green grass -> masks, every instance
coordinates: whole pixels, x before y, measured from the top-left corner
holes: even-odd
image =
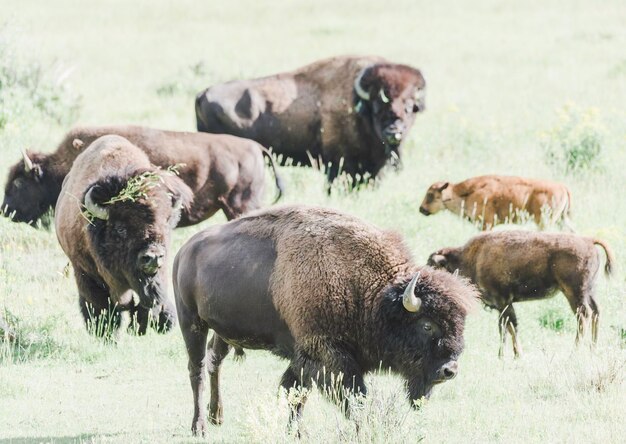
[[[178,130],[194,130],[193,92],[219,81],[270,74],[339,53],[379,54],[422,68],[428,81],[427,111],[419,116],[404,151],[404,168],[398,175],[390,171],[379,185],[352,195],[340,192],[326,198],[323,175],[315,170],[279,168],[288,188],[284,202],[329,205],[402,233],[420,264],[437,248],[464,243],[477,229],[448,213],[424,218],[417,210],[426,189],[434,180],[458,180],[485,173],[517,174],[565,181],[573,192],[573,222],[580,233],[604,238],[617,254],[617,271],[611,280],[599,277],[597,292],[601,315],[599,347],[592,351],[585,345],[574,348],[575,320],[563,296],[516,305],[524,357],[513,361],[510,343],[504,360],[498,360],[497,313],[480,309],[467,320],[466,347],[457,379],[438,387],[419,413],[409,410],[399,378],[384,374],[367,377],[371,395],[357,416],[361,431],[315,393],[305,408],[303,442],[619,442],[626,436],[625,334],[626,328],[626,200],[624,194],[626,155],[626,7],[622,1],[540,0],[513,3],[479,0],[467,5],[452,1],[338,2],[329,0],[281,2],[108,1],[99,2],[0,0],[0,7],[19,56],[45,66],[76,67],[63,88],[82,97],[78,123],[91,124],[133,123]],[[190,435],[192,408],[184,345],[178,329],[165,336],[149,333],[145,338],[121,333],[115,345],[88,336],[79,315],[75,283],[64,271],[67,261],[53,233],[0,220],[0,313],[19,330],[19,344],[0,343],[0,441],[33,442],[201,442]],[[242,364],[227,358],[223,372],[225,425],[208,429],[210,442],[286,442],[287,400],[277,396],[276,386],[287,363],[263,352],[250,352]],[[584,113],[592,109],[601,134],[601,150],[594,168],[569,174],[546,162],[545,136],[560,126],[560,111],[569,103]],[[26,110],[0,130],[0,173],[4,176],[22,147],[51,151],[69,127]],[[194,232],[225,220],[221,214],[201,225],[176,231],[171,251],[176,251]]]

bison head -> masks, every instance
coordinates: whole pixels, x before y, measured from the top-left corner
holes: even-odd
[[[395,153],[399,155],[399,147],[413,124],[416,114],[424,110],[425,106],[425,81],[420,71],[405,65],[389,64],[376,64],[362,70],[355,80],[354,87],[359,112],[367,118],[377,137],[385,147],[385,152],[388,157]]]
[[[443,248],[431,254],[428,259],[427,264],[432,267],[445,270],[451,273],[458,273],[462,266],[460,256],[458,249],[452,248]]]
[[[110,282],[115,282],[119,288],[111,288],[112,297],[130,287],[138,296],[140,305],[149,308],[165,302],[166,284],[167,280],[165,267],[167,247],[171,230],[177,225],[182,208],[188,206],[192,199],[192,192],[179,178],[170,173],[157,171],[136,171],[125,177],[115,175],[109,176],[90,185],[83,196],[83,204],[86,216],[91,220],[88,229],[93,250],[100,272],[107,274]]]
[[[421,213],[427,216],[438,212],[445,208],[444,202],[450,199],[451,190],[449,187],[449,182],[436,182],[429,187],[419,209]]]
[[[8,179],[5,187],[4,198],[1,209],[2,213],[16,222],[24,222],[34,226],[38,220],[47,226],[49,222],[47,218],[41,218],[55,203],[60,190],[60,184],[56,183],[48,172],[47,163],[47,156],[23,151],[23,159],[10,168]]]
[[[399,354],[401,362],[395,363],[406,380],[411,401],[429,397],[435,385],[454,378],[458,371],[458,359],[464,348],[463,332],[466,314],[471,310],[477,299],[477,294],[474,288],[464,280],[446,273],[425,266],[408,282],[397,286],[395,300],[402,304],[398,318],[394,324],[402,330],[398,333],[403,344],[403,352]]]

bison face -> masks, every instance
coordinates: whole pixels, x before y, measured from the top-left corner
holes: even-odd
[[[23,152],[23,159],[11,168],[5,188],[5,192],[1,210],[4,215],[17,222],[24,222],[33,225],[40,219],[45,226],[49,223],[48,219],[41,219],[48,209],[53,206],[58,195],[58,187],[51,183],[44,170],[42,156]]]
[[[402,325],[404,349],[402,354],[401,371],[406,378],[411,401],[429,397],[434,386],[454,378],[458,371],[458,359],[464,348],[463,334],[465,317],[477,299],[476,289],[463,280],[445,273],[424,266],[403,290],[401,298],[404,313],[401,321],[394,322]],[[421,277],[424,272],[425,278]]]
[[[430,186],[420,206],[419,212],[427,216],[436,213],[445,208],[444,202],[450,199],[448,191],[450,191],[449,186],[449,182],[438,182]]]
[[[360,101],[365,104],[369,114],[370,123],[376,136],[385,147],[385,155],[390,156],[395,152],[399,157],[399,147],[408,134],[417,113],[423,111],[425,107],[425,83],[424,79],[419,71],[404,65],[394,65],[382,64],[366,68],[355,81],[355,91]]]
[[[88,227],[99,270],[109,276],[108,280],[116,283],[117,289],[112,287],[112,295],[129,288],[139,295],[139,304],[150,309],[156,304],[162,304],[165,299],[167,277],[165,268],[167,247],[171,231],[178,222],[183,204],[188,204],[191,200],[191,191],[179,178],[171,177],[145,190],[141,196],[133,200],[121,198],[128,188],[129,180],[114,175],[89,186],[84,197],[84,206],[91,223]],[[134,173],[134,177],[138,177],[138,173]]]

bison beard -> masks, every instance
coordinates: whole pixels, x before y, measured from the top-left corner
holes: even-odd
[[[290,361],[280,383],[283,389],[310,388],[315,384],[349,415],[348,394],[367,394],[363,375],[378,369],[388,369],[404,376],[411,401],[430,396],[433,385],[456,376],[458,359],[463,349],[463,332],[465,316],[476,298],[475,290],[463,280],[444,272],[425,267],[418,270],[399,237],[336,211],[316,207],[286,206],[264,211],[198,233],[181,248],[174,262],[173,280],[179,321],[189,356],[189,375],[194,397],[193,433],[205,433],[207,412],[204,400],[205,374],[209,370],[211,390],[208,417],[214,424],[221,424],[223,417],[219,383],[221,363],[232,347],[268,350]],[[293,406],[291,420],[298,420],[307,397],[300,396]],[[208,329],[215,330],[206,353]]]

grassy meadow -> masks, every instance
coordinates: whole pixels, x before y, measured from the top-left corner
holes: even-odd
[[[198,2],[187,0],[84,1],[0,0],[0,175],[4,178],[24,147],[50,152],[73,124],[138,124],[176,130],[195,130],[194,94],[216,82],[267,75],[337,54],[376,54],[423,69],[428,85],[426,113],[419,115],[404,149],[404,168],[397,174],[390,170],[376,186],[354,193],[325,194],[323,173],[311,169],[279,168],[287,187],[283,202],[317,204],[338,208],[403,234],[419,264],[436,248],[463,244],[478,229],[448,213],[424,217],[417,210],[427,187],[436,180],[458,181],[475,175],[502,173],[565,181],[573,193],[573,221],[579,233],[599,237],[611,244],[618,261],[613,278],[599,277],[596,294],[601,314],[599,343],[595,349],[574,346],[576,320],[563,296],[516,305],[524,357],[514,361],[509,342],[504,359],[498,359],[497,313],[481,309],[469,316],[458,378],[437,387],[419,413],[409,409],[400,379],[383,371],[366,379],[371,395],[356,414],[360,432],[317,393],[310,398],[305,409],[301,442],[399,442],[618,443],[626,436],[626,237],[626,4],[621,0],[438,1],[405,0],[393,2],[327,0]],[[187,358],[179,327],[168,334],[139,337],[122,333],[114,345],[88,336],[79,313],[75,283],[65,269],[67,262],[53,231],[38,230],[0,218],[0,312],[19,334],[18,343],[0,339],[0,442],[202,442],[191,436],[192,396],[187,373]],[[207,433],[209,442],[273,443],[294,441],[286,432],[287,400],[276,393],[286,362],[264,352],[250,352],[243,363],[227,358],[221,371],[225,422]],[[176,231],[171,249],[174,253],[193,233],[226,219],[220,214],[200,225]],[[275,192],[268,172],[267,202]]]

